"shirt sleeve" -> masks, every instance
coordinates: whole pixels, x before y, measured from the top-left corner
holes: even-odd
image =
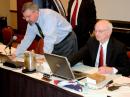
[[[45,24],[47,25],[44,25],[45,31],[46,31],[44,41],[44,52],[48,53],[52,53],[52,52],[54,48],[54,46],[56,42],[56,40],[58,36],[56,32],[57,30],[57,20],[54,18],[49,18],[46,22]]]
[[[44,38],[44,44],[43,48],[44,52],[48,53],[52,53],[52,52],[54,49],[55,44],[57,44],[61,42],[65,37],[68,33],[72,31],[72,27],[71,26],[67,21],[67,20],[60,15],[53,11],[49,9],[41,9],[40,12],[40,14],[37,22],[39,23],[41,28],[43,32],[45,37]]]
[[[112,70],[113,68],[113,73],[115,74],[119,71],[117,69],[113,67]]]
[[[16,50],[16,56],[18,56],[24,53],[31,44],[34,39],[36,35],[34,32],[35,31],[34,27],[31,27],[28,23],[27,28],[27,29],[24,37],[20,44],[18,46]]]

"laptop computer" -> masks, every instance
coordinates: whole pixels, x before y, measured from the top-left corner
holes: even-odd
[[[85,78],[87,75],[87,74],[82,72],[76,71],[72,71],[71,66],[70,68],[70,64],[67,58],[65,57],[53,54],[49,54],[45,53],[44,55],[46,59],[46,60],[48,63],[53,75],[56,76],[61,77],[61,78],[69,80],[78,79],[78,80],[81,79]]]

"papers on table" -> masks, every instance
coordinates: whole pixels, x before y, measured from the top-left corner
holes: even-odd
[[[114,79],[119,77],[120,76],[122,75],[108,74],[102,74],[106,77],[105,80],[100,83],[96,84],[96,81],[88,77],[80,81],[82,83],[86,83],[88,87],[88,88],[93,89],[100,89],[106,86],[108,82],[109,82]],[[72,69],[75,70],[83,72],[90,74],[93,74],[98,72],[98,68],[96,67],[92,67],[84,65],[82,64],[84,63],[80,63],[76,64],[73,68],[72,66]]]
[[[98,68],[96,67],[92,67],[84,65],[82,64],[84,63],[77,63],[73,68],[72,66],[72,70],[79,71],[91,74],[98,72]]]
[[[94,80],[89,78],[86,78],[80,81],[83,83],[86,83],[88,88],[93,89],[100,89],[106,86],[112,79],[110,76],[106,76],[106,79],[103,81],[99,83],[95,83],[95,81]]]

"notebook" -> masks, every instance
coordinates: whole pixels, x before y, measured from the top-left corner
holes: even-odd
[[[12,67],[13,68],[19,68],[23,67],[23,62],[18,61],[14,61],[10,59],[7,55],[1,54],[0,55],[0,62],[3,63],[4,66]]]
[[[3,63],[10,60],[8,56],[3,54],[0,54],[0,62]]]
[[[57,76],[68,80],[79,79],[77,80],[85,78],[87,75],[87,74],[82,72],[76,71],[72,71],[71,66],[70,68],[70,64],[67,58],[65,57],[53,54],[49,54],[45,53],[44,55],[46,59],[46,61],[47,61],[52,72],[54,76]]]

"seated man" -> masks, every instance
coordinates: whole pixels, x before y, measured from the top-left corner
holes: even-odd
[[[70,57],[69,60],[72,65],[72,66],[78,62],[82,60],[84,61],[82,62],[86,65],[92,66],[99,67],[99,72],[102,73],[112,74],[113,73],[119,73],[125,76],[128,76],[130,73],[130,65],[128,59],[127,52],[126,54],[126,49],[124,44],[118,41],[111,36],[112,32],[112,25],[109,21],[105,20],[100,20],[96,23],[95,27],[94,36],[90,37],[90,38],[84,47],[77,53],[73,56]]]

